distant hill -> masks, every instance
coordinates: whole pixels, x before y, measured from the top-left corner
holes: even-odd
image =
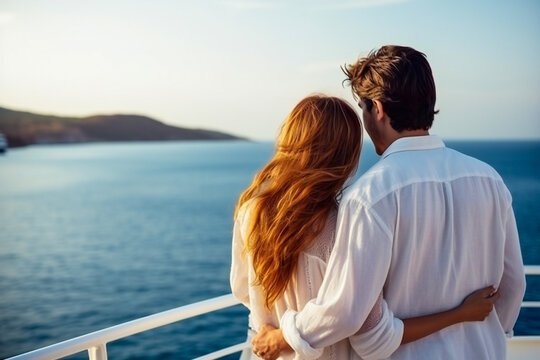
[[[200,129],[191,129],[167,125],[148,117],[136,115],[101,115],[85,117],[63,117],[44,115],[12,110],[0,107],[0,132],[6,136],[10,147],[14,147],[35,144],[49,144],[110,141],[145,141],[168,140],[233,140],[242,138],[232,135],[215,131]]]

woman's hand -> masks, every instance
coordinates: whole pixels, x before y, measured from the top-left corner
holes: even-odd
[[[494,304],[500,296],[498,291],[491,286],[476,291],[466,297],[464,301],[457,307],[447,311],[418,317],[403,319],[404,327],[404,331],[401,344],[405,344],[419,339],[458,323],[470,321],[482,321],[489,315],[493,308]]]
[[[491,312],[495,303],[499,299],[500,293],[492,286],[490,286],[476,291],[467,296],[462,303],[456,310],[459,314],[461,321],[483,321]]]

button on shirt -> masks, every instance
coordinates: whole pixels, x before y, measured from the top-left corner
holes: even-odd
[[[525,279],[518,235],[509,192],[498,173],[487,164],[446,147],[439,137],[431,135],[397,139],[385,152],[380,160],[346,191],[339,208],[335,243],[318,296],[299,312],[287,311],[280,322],[284,337],[300,356],[310,357],[314,350],[337,342],[354,334],[362,325],[382,290],[388,305],[396,317],[403,319],[444,311],[458,306],[469,293],[492,284],[500,289],[501,296],[486,321],[459,323],[412,343],[401,346],[389,356],[387,347],[379,354],[376,343],[389,344],[388,337],[397,336],[387,331],[382,338],[351,341],[351,345],[359,352],[356,358],[373,359],[388,357],[392,359],[504,359],[506,352],[505,334],[510,335],[518,315],[525,288]]]

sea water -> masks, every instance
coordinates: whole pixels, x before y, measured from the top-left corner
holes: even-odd
[[[235,201],[259,168],[273,155],[273,143],[234,141],[230,142],[177,142],[109,143],[35,146],[9,150],[0,160],[0,358],[4,358],[137,318],[194,302],[229,293],[230,246]],[[108,344],[110,359],[190,359],[245,340],[248,312],[239,304],[234,307],[163,327]],[[488,162],[501,174],[512,194],[525,264],[540,264],[540,142],[482,141],[450,142],[446,145]],[[523,309],[515,329],[517,334],[540,334],[540,314],[538,310]],[[379,159],[368,142],[364,147],[358,174],[363,173]],[[530,278],[526,298],[540,300],[540,281]],[[85,352],[72,358],[87,359]]]

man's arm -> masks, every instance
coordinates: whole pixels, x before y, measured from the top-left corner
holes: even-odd
[[[514,214],[511,204],[507,209],[506,236],[504,252],[504,269],[499,288],[502,296],[495,306],[501,325],[508,336],[512,336],[513,331],[513,327],[518,317],[526,286],[524,270],[517,228]]]
[[[281,328],[284,338],[299,356],[306,358],[315,358],[319,356],[322,348],[331,345],[356,333],[364,322],[382,290],[389,269],[392,250],[392,234],[377,215],[356,201],[350,201],[342,204],[339,210],[336,233],[336,242],[329,260],[324,279],[316,299],[311,300],[298,314],[288,310],[281,320]],[[267,343],[261,346],[276,347]],[[254,338],[255,344],[261,338]],[[280,333],[276,331],[276,336]]]
[[[263,324],[256,336],[252,338],[252,352],[265,360],[273,360],[279,357],[282,352],[294,351],[285,340],[281,328],[276,328],[269,324]]]

